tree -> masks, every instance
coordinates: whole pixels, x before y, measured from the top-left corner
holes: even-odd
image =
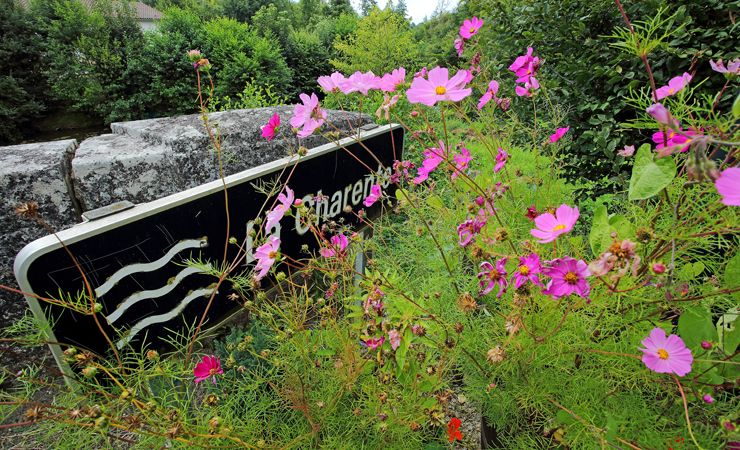
[[[16,4],[15,0],[0,0],[0,60],[5,61],[0,77],[0,144],[9,143],[21,138],[24,129],[45,107],[43,99],[45,88],[44,78],[41,72],[42,54],[42,43],[29,16]]]
[[[349,0],[330,0],[329,5],[329,15],[333,17],[337,17],[343,14],[356,14]]]
[[[378,7],[377,2],[377,0],[361,0],[361,12],[363,16],[368,16],[372,10],[373,8],[377,8]]]
[[[233,18],[241,22],[249,22],[256,12],[261,8],[275,2],[268,0],[221,0],[220,7],[221,13],[225,16]]]
[[[408,12],[407,9],[407,5],[405,0],[398,0],[398,2],[395,6],[395,7],[394,11],[399,15],[405,18],[406,17]]]
[[[387,9],[381,10],[376,8],[371,11],[369,15],[360,20],[354,33],[344,38],[338,38],[335,42],[334,46],[338,53],[337,57],[331,60],[332,65],[339,70],[349,73],[359,70],[365,71],[371,70],[378,75],[403,65],[408,70],[417,65],[419,58],[418,50],[408,20]]]

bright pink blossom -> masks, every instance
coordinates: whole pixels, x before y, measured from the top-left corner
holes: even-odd
[[[382,301],[385,296],[384,292],[378,288],[376,288],[371,292],[370,292],[364,304],[364,310],[366,314],[369,314],[370,309],[374,310],[378,316],[382,315],[384,307],[383,301]]]
[[[736,58],[734,61],[729,61],[726,68],[723,61],[724,60],[720,59],[716,62],[710,59],[710,65],[713,70],[719,73],[732,74],[736,75],[740,74],[740,58]]]
[[[392,350],[396,350],[400,345],[401,341],[401,337],[399,332],[395,329],[393,329],[388,332],[389,343],[390,342]]]
[[[655,103],[646,109],[646,112],[650,115],[659,123],[665,125],[672,125],[674,122],[670,113],[667,108],[660,103]]]
[[[469,39],[473,36],[478,33],[479,29],[483,26],[484,22],[483,20],[476,17],[470,19],[466,19],[460,27],[459,31],[459,35],[464,39]]]
[[[280,238],[276,236],[270,236],[266,243],[256,249],[254,256],[257,260],[255,268],[256,273],[255,278],[259,281],[261,279],[267,274],[274,263],[277,257],[280,244]]]
[[[421,167],[418,168],[418,176],[413,181],[414,184],[419,184],[428,179],[430,173],[437,168],[444,158],[446,152],[443,141],[439,141],[439,148],[431,148],[427,149],[423,152],[425,159],[422,163]]]
[[[304,127],[297,133],[298,137],[304,138],[309,136],[318,128],[323,124],[327,117],[327,113],[320,108],[318,98],[314,92],[309,96],[302,92],[299,96],[303,104],[297,104],[294,108],[294,114],[290,121],[291,127],[298,128]]]
[[[541,64],[540,59],[537,57],[533,56],[533,48],[529,46],[525,55],[518,56],[513,63],[509,66],[509,70],[515,73],[518,78],[516,82],[525,83],[529,77],[534,77]]]
[[[710,404],[714,403],[715,400],[714,399],[710,394],[705,394],[702,398],[702,399],[705,403]]]
[[[371,193],[364,199],[363,204],[367,207],[371,206],[382,196],[381,187],[378,183],[371,186]]]
[[[562,128],[558,128],[555,133],[550,136],[550,142],[553,143],[557,142],[559,140],[569,131],[569,127],[566,127]]]
[[[658,100],[662,99],[666,97],[674,95],[680,91],[688,85],[692,78],[692,76],[688,73],[683,73],[682,75],[674,77],[669,81],[668,85],[661,87],[656,90],[656,95]]]
[[[278,128],[281,123],[280,119],[279,114],[275,113],[269,120],[268,123],[261,128],[262,132],[262,137],[263,137],[270,141],[274,138],[276,133],[276,129]]]
[[[333,257],[337,255],[342,256],[349,243],[347,236],[343,234],[339,234],[331,237],[330,240],[330,247],[328,248],[323,247],[318,251],[322,256],[326,258]]]
[[[339,92],[342,84],[346,81],[346,77],[342,74],[338,72],[335,72],[328,76],[322,76],[317,79],[318,83],[322,88],[322,89],[328,93],[333,92]]]
[[[456,228],[459,236],[459,246],[465,247],[470,244],[473,240],[480,232],[483,227],[486,223],[485,219],[479,216],[473,219],[469,219],[462,223]]]
[[[550,295],[557,299],[570,295],[574,293],[584,298],[588,298],[590,291],[590,286],[585,278],[591,275],[586,263],[582,260],[578,260],[568,257],[562,257],[549,262],[549,267],[543,268],[542,273],[550,277],[551,279],[542,293],[546,295]]]
[[[534,220],[536,228],[531,230],[531,233],[534,237],[539,238],[538,243],[543,244],[556,240],[558,236],[570,232],[579,217],[579,211],[578,207],[571,207],[564,204],[557,208],[555,215],[548,213],[544,213],[536,217]]]
[[[454,46],[456,50],[458,57],[462,57],[462,56],[464,52],[464,40],[461,38],[456,38],[454,42]]]
[[[492,80],[489,84],[487,90],[479,100],[477,107],[480,111],[490,100],[495,99],[499,89],[499,84],[496,80]]]
[[[509,158],[509,154],[501,148],[499,146],[497,153],[496,158],[495,156],[496,163],[494,167],[494,173],[497,173],[502,170]]]
[[[672,373],[680,376],[684,376],[690,372],[693,361],[693,357],[691,351],[686,346],[683,341],[679,336],[672,334],[666,336],[666,332],[663,329],[655,327],[645,339],[641,342],[644,348],[639,348],[643,353],[642,362],[651,370],[658,373]]]
[[[293,190],[286,186],[285,191],[287,195],[280,193],[277,199],[279,203],[277,206],[267,213],[267,219],[265,223],[265,232],[269,233],[272,228],[277,224],[278,224],[283,217],[289,210],[295,199],[294,192]]]
[[[676,125],[677,130],[671,129],[664,131],[658,131],[653,134],[652,137],[653,142],[657,144],[656,147],[660,156],[666,156],[672,154],[675,149],[679,149],[680,152],[686,152],[690,146],[692,139],[692,137],[698,135],[694,131],[688,130],[683,130],[680,126]]]
[[[429,106],[433,106],[440,101],[450,101],[457,102],[468,96],[472,93],[472,89],[465,87],[465,80],[469,76],[469,72],[465,70],[460,70],[451,78],[449,78],[449,73],[447,68],[435,67],[428,72],[428,79],[420,76],[413,80],[410,88],[407,92],[407,98],[410,103],[421,103]]]
[[[339,87],[344,94],[347,94],[355,92],[359,92],[363,95],[368,95],[369,90],[380,88],[380,78],[370,71],[364,73],[357,71],[346,79]]]
[[[720,177],[715,182],[715,186],[718,192],[722,197],[722,203],[729,206],[740,206],[740,168],[736,167],[728,168],[721,172]]]
[[[536,254],[531,254],[528,256],[519,258],[520,263],[513,275],[512,279],[515,283],[515,288],[518,289],[528,281],[529,281],[538,286],[543,287],[543,285],[539,278],[539,274],[541,273],[541,268],[539,256]]]
[[[402,67],[393,70],[391,73],[384,74],[379,83],[379,87],[382,91],[387,92],[393,92],[401,85],[405,82],[406,73],[404,68]]]
[[[361,344],[371,350],[374,350],[382,346],[385,341],[385,336],[381,336],[380,338],[373,338],[362,341],[361,340]]]
[[[451,177],[453,180],[457,178],[459,174],[463,172],[467,169],[472,158],[470,151],[466,148],[462,147],[459,154],[455,154],[453,157],[455,164],[455,170],[452,174]]]
[[[526,97],[532,97],[535,90],[539,89],[540,86],[538,80],[534,77],[529,77],[528,81],[524,82],[524,86],[516,86],[515,91],[516,95]]]
[[[216,385],[216,375],[223,374],[219,358],[214,355],[207,356],[206,354],[202,359],[194,368],[195,383],[197,384],[204,380],[211,378],[212,383]]]
[[[508,287],[507,274],[505,267],[507,259],[503,258],[496,261],[495,266],[489,262],[485,261],[480,264],[481,271],[477,275],[481,289],[480,295],[485,295],[492,291],[497,284],[499,288],[496,298],[501,297]]]

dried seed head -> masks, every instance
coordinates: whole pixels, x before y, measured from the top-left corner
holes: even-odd
[[[505,356],[505,351],[498,345],[495,347],[490,349],[487,353],[487,358],[489,362],[494,363],[498,363],[504,360]]]
[[[462,311],[466,313],[471,312],[476,310],[478,306],[477,303],[473,297],[469,292],[465,292],[460,295],[457,301],[457,305]]]
[[[38,212],[39,207],[37,203],[33,201],[23,203],[19,204],[15,209],[15,213],[19,216],[26,219],[33,219],[38,218]]]

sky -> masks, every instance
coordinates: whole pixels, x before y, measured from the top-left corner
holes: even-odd
[[[427,17],[431,16],[438,6],[438,2],[442,4],[444,9],[448,11],[458,5],[458,0],[406,0],[407,9],[413,23],[417,24]],[[382,8],[385,7],[388,0],[378,0],[378,6]],[[352,4],[359,10],[360,0],[352,0]],[[397,0],[393,0],[394,4],[398,1]]]

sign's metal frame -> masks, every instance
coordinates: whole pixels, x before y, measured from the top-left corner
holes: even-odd
[[[14,264],[14,271],[21,290],[28,294],[35,294],[28,279],[28,269],[35,260],[46,253],[62,248],[62,242],[68,245],[159,213],[191,201],[258,178],[278,171],[285,167],[299,162],[329,154],[358,141],[362,141],[401,128],[397,123],[379,126],[370,130],[361,130],[358,135],[345,138],[310,149],[305,156],[289,156],[180,192],[103,217],[81,223],[52,235],[45,236],[26,245],[17,255]],[[49,347],[57,363],[65,375],[73,373],[66,362],[60,345],[54,344],[57,340],[38,300],[33,295],[24,295],[31,311],[45,330],[51,343]]]

